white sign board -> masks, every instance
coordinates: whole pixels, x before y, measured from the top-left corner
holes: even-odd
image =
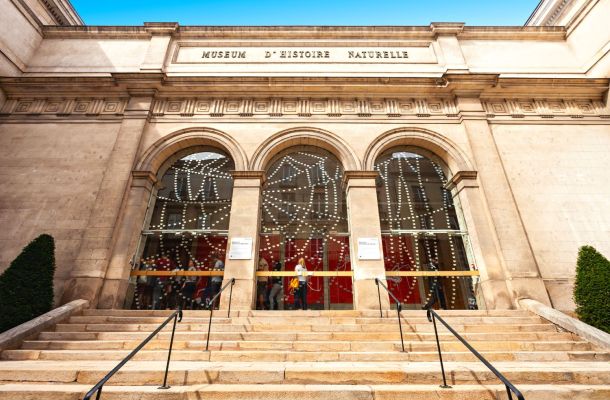
[[[378,238],[373,237],[369,238],[358,238],[358,260],[378,260],[381,258],[379,242]]]
[[[231,239],[230,248],[229,259],[236,260],[245,260],[252,259],[252,237],[236,237]]]

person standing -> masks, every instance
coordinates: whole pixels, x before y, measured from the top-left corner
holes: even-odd
[[[429,284],[431,293],[430,298],[426,304],[421,308],[426,309],[431,308],[434,304],[438,302],[443,310],[447,309],[446,305],[446,301],[443,290],[442,283],[438,276],[433,276],[429,278]],[[439,271],[439,266],[438,259],[435,257],[431,259],[428,265],[428,271]]]
[[[193,297],[196,288],[197,280],[197,276],[193,275],[187,275],[184,280],[182,287],[182,297],[181,308],[183,309],[192,308],[194,302]],[[187,271],[191,272],[195,272],[197,270],[192,259],[188,263],[188,267]]]
[[[223,277],[222,275],[214,275],[211,279],[211,287],[210,302],[214,297],[219,292],[222,285]],[[214,262],[213,271],[224,271],[224,262],[219,258],[216,253],[213,258]],[[209,306],[210,308],[215,305],[211,304]]]
[[[296,311],[300,306],[303,310],[307,310],[307,277],[308,273],[304,258],[300,258],[295,268],[295,271],[298,279],[299,285],[294,294],[294,307]]]
[[[281,299],[282,291],[282,276],[272,276],[271,281],[271,288],[268,296],[269,302],[269,306],[270,310],[279,310],[279,299]],[[282,264],[278,261],[274,264],[273,271],[282,271]]]
[[[266,299],[268,280],[268,276],[257,276],[257,310],[264,310],[268,308],[268,305]],[[269,265],[265,258],[260,257],[257,270],[259,272],[269,272]]]

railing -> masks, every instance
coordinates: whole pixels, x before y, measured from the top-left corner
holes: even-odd
[[[436,322],[437,319],[471,352],[493,373],[504,383],[508,396],[509,400],[513,399],[512,392],[516,395],[518,400],[524,400],[524,397],[520,391],[503,375],[498,371],[478,352],[441,317],[433,309],[429,308],[427,310],[427,317],[429,321],[433,323],[441,369],[443,381],[441,388],[451,388],[451,386],[447,385],[440,344],[438,334]]]
[[[154,337],[173,319],[173,324],[165,372],[162,386],[158,389],[168,389],[171,387],[167,383],[168,372],[173,345],[176,323],[182,320],[183,313],[181,308],[178,308],[145,339],[128,355],[115,367],[105,376],[84,396],[83,400],[89,400],[97,391],[96,400],[99,400],[101,396],[104,384],[117,372]]]
[[[380,317],[383,318],[383,314],[382,309],[380,293],[380,286],[382,286],[395,302],[397,307],[397,315],[401,339],[402,351],[405,352],[405,348],[404,343],[403,334],[400,316],[400,312],[402,311],[402,303],[394,296],[380,279],[375,278],[375,282],[377,286],[378,290],[379,308],[380,313]]]
[[[231,309],[232,292],[233,286],[235,283],[235,278],[231,278],[229,282],[224,285],[219,291],[210,301],[208,304],[208,307],[210,311],[210,315],[209,320],[207,338],[205,351],[208,351],[213,313],[215,303],[217,299],[226,288],[226,287],[230,285],[229,303],[228,308],[227,318],[229,318]]]

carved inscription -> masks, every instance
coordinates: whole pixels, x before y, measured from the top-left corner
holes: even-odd
[[[429,43],[424,43],[420,46],[406,47],[306,47],[258,47],[254,46],[248,47],[214,47],[198,46],[191,44],[186,44],[178,46],[173,63],[207,64],[214,63],[237,63],[246,64],[269,63],[367,63],[390,64],[423,63],[436,63],[437,61],[434,51]]]

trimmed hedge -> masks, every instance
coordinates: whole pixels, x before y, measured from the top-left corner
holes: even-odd
[[[53,237],[44,233],[36,238],[25,247],[21,253],[10,265],[0,277],[0,333],[41,315],[51,310],[53,306],[53,278],[55,270],[55,246]]]
[[[607,259],[594,248],[590,246],[583,246],[579,250],[576,272],[576,280],[574,288],[574,299],[577,306],[576,313],[582,321],[606,332],[610,333],[610,261]]]

